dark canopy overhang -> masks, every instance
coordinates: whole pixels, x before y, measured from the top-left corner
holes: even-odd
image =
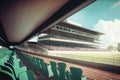
[[[11,45],[18,45],[29,39],[33,36],[39,32],[41,32],[47,29],[61,21],[68,17],[77,11],[83,8],[91,3],[96,0],[0,0],[0,44],[4,46],[9,47]]]

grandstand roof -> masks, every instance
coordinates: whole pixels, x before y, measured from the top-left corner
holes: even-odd
[[[83,26],[79,24],[68,20],[63,20],[65,21],[60,22],[68,25],[70,25],[66,27],[68,27],[76,29],[82,31],[94,34],[99,35],[103,35],[103,33],[92,30],[82,27]]]
[[[88,5],[94,1],[96,0],[0,0],[0,43],[2,43],[1,45],[8,47],[11,45],[18,45],[24,42],[39,32],[43,31],[54,25],[63,20],[74,13]]]

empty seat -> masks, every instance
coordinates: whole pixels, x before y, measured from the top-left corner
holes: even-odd
[[[42,67],[42,71],[44,75],[48,76],[48,72],[47,65],[44,61],[45,60],[41,60],[40,63]]]
[[[2,70],[0,70],[0,80],[16,80],[13,74],[10,74],[9,72]]]
[[[51,67],[51,69],[53,73],[53,80],[58,80],[59,79],[57,67],[56,69],[56,62],[52,61],[50,61]]]
[[[41,64],[40,63],[40,59],[36,58],[37,66],[36,65],[37,69],[42,70]]]
[[[71,80],[87,80],[85,79],[87,78],[82,76],[82,71],[83,73],[82,69],[74,67],[70,67],[71,74],[70,77],[71,75]]]
[[[67,80],[66,77],[66,69],[65,71],[66,67],[66,64],[64,63],[58,63],[59,76],[59,80]]]
[[[18,79],[18,77],[19,73],[20,73],[27,70],[26,66],[22,66],[21,63],[20,59],[16,59],[16,57],[13,61],[13,63],[7,62],[4,63],[4,65],[12,69],[13,72],[16,79]]]
[[[4,66],[0,65],[1,70],[7,71],[8,72],[12,74],[14,74],[12,69],[10,67],[6,66]]]
[[[24,66],[24,65],[21,60],[20,60],[16,54],[16,53],[15,51],[11,52],[11,54],[8,53],[8,52],[3,55],[0,55],[1,56],[2,56],[0,59],[1,60],[0,65],[0,80],[19,80],[19,76],[20,78],[20,80],[35,80],[34,75],[35,74],[31,71],[27,70],[26,66]]]
[[[26,71],[27,69],[25,66],[24,67],[18,68],[16,68],[14,69],[16,78],[18,78],[19,74],[22,72]]]
[[[19,80],[35,80],[34,76],[34,72],[30,70],[26,70],[28,71],[25,71],[19,74]]]

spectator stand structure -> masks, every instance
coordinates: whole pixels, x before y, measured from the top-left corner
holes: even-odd
[[[39,35],[38,43],[41,45],[42,45],[49,50],[58,50],[62,51],[60,50],[65,51],[77,51],[75,50],[83,51],[87,50],[88,51],[100,51],[99,47],[100,47],[99,39],[100,35],[103,35],[103,33],[98,32],[84,28],[78,25],[77,25],[70,21],[65,20],[61,22],[49,29],[43,32]]]

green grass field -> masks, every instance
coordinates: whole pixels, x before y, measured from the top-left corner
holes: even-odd
[[[80,52],[76,51],[59,51],[55,52],[49,52],[54,54],[57,53],[56,57],[57,56],[68,58],[79,60],[87,61],[101,63],[115,65],[120,66],[120,53],[118,52],[84,52],[78,51]]]

